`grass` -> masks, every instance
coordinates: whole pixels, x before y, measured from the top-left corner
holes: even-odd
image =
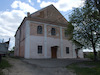
[[[66,67],[69,69],[70,69],[74,70],[77,75],[100,75],[100,61],[96,62],[84,62],[80,63],[72,64]]]
[[[2,69],[4,69],[10,67],[11,67],[11,66],[7,60],[3,59],[2,60],[0,64],[0,75],[4,75],[2,71]]]

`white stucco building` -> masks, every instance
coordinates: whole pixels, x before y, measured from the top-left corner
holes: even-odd
[[[52,5],[49,6],[44,8],[32,14],[28,13],[27,15],[28,16],[24,18],[21,24],[17,30],[15,36],[15,56],[18,56],[26,58],[36,58],[34,59],[39,58],[76,58],[75,47],[75,46],[71,41],[67,40],[67,34],[65,34],[66,32],[66,27],[68,23],[67,21],[56,8]],[[81,49],[79,52],[79,57],[82,58],[83,58],[83,53]]]

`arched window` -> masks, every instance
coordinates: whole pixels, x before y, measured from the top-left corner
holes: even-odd
[[[37,34],[42,34],[42,26],[38,26],[37,29]]]
[[[55,28],[52,28],[51,31],[51,35],[56,35],[56,31]]]

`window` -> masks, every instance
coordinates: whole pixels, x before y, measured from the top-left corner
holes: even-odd
[[[38,26],[37,29],[37,34],[42,34],[42,26]]]
[[[52,28],[51,31],[51,35],[56,35],[56,33],[55,28]]]
[[[69,36],[67,34],[67,30],[64,31],[65,37]]]
[[[39,16],[40,18],[44,18],[44,11],[41,11]]]
[[[66,54],[69,54],[69,47],[66,47]]]
[[[38,46],[38,54],[41,54],[42,52],[42,46]]]

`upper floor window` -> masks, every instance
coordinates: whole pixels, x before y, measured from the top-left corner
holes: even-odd
[[[67,34],[67,30],[65,30],[64,33],[65,37],[69,36]]]
[[[56,35],[56,31],[55,28],[52,28],[51,31],[51,35]]]
[[[69,47],[66,47],[66,54],[69,54]]]
[[[37,34],[42,34],[42,26],[38,26],[37,29]]]

